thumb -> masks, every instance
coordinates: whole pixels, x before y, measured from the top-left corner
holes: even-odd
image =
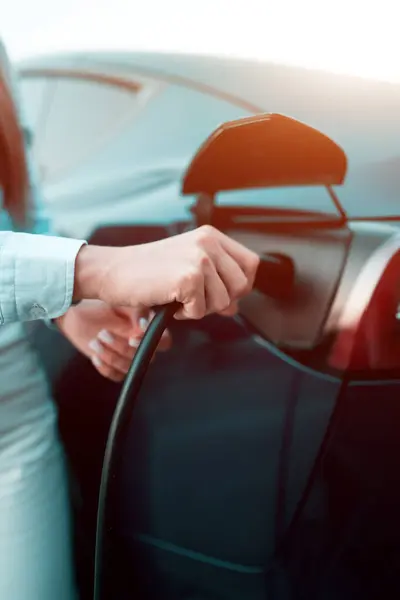
[[[120,314],[120,316],[124,318],[125,322],[125,328],[128,324],[129,332],[129,336],[136,337],[142,337],[147,328],[152,316],[147,308],[127,307],[118,308],[116,312]]]

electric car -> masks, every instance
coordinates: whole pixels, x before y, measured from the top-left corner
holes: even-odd
[[[392,598],[399,597],[400,537],[398,510],[400,496],[398,267],[399,226],[400,86],[265,63],[193,56],[92,52],[35,58],[20,65],[23,99],[49,210],[60,234],[89,237],[94,243],[123,245],[159,239],[208,222],[258,251],[269,263],[279,265],[241,305],[238,318],[209,317],[200,322],[172,324],[173,350],[154,361],[125,433],[118,476],[114,479],[108,538],[109,598],[216,600]],[[104,380],[53,331],[40,330],[37,340],[51,375],[60,411],[60,424],[71,466],[77,528],[77,556],[82,592],[90,598],[96,506],[104,446],[119,387]]]

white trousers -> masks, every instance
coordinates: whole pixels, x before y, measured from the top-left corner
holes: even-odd
[[[47,384],[35,353],[31,348],[21,325],[5,325],[0,327],[0,600],[76,600],[72,562],[72,536],[66,472],[63,453],[58,437],[56,410],[48,392]]]

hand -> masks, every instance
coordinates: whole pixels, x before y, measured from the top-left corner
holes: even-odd
[[[71,308],[62,316],[56,320],[58,327],[70,341],[79,351],[92,360],[93,364],[100,374],[114,381],[119,381],[123,380],[129,368],[137,347],[147,327],[149,320],[152,316],[150,312],[132,308],[113,308],[102,302],[89,300]],[[167,350],[171,344],[171,339],[169,333],[165,332],[160,342],[159,350]]]
[[[209,226],[204,226],[195,230],[159,241],[136,246],[120,248],[110,248],[91,246],[84,246],[79,253],[76,261],[74,297],[78,299],[83,298],[98,298],[112,305],[127,305],[142,309],[177,301],[183,305],[182,309],[176,314],[176,318],[191,319],[198,319],[208,314],[216,312],[227,314],[234,312],[236,301],[252,289],[259,261],[259,256],[217,230]]]

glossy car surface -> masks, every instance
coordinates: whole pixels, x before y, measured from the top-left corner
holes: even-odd
[[[344,185],[334,189],[350,220],[322,231],[272,231],[270,221],[256,231],[233,225],[229,233],[260,252],[281,251],[295,258],[304,285],[300,304],[281,305],[255,293],[242,304],[240,319],[209,318],[199,323],[178,323],[173,326],[174,349],[156,360],[129,427],[115,491],[112,564],[115,571],[110,598],[138,598],[256,600],[263,598],[389,598],[398,596],[399,534],[397,511],[399,496],[399,394],[397,296],[399,229],[399,86],[371,82],[267,64],[183,56],[83,54],[34,60],[22,65],[23,91],[48,202],[58,229],[70,235],[86,235],[97,243],[140,243],[169,235],[191,225],[193,199],[181,196],[181,179],[196,149],[219,123],[264,111],[288,114],[330,135],[348,155],[348,173]],[[83,565],[82,585],[87,585],[101,454],[118,387],[101,379],[82,358],[74,355],[54,378],[66,446],[80,486],[78,556]],[[299,186],[220,194],[219,205],[322,211],[335,217],[338,212],[324,187]],[[70,350],[58,339],[59,354]]]

